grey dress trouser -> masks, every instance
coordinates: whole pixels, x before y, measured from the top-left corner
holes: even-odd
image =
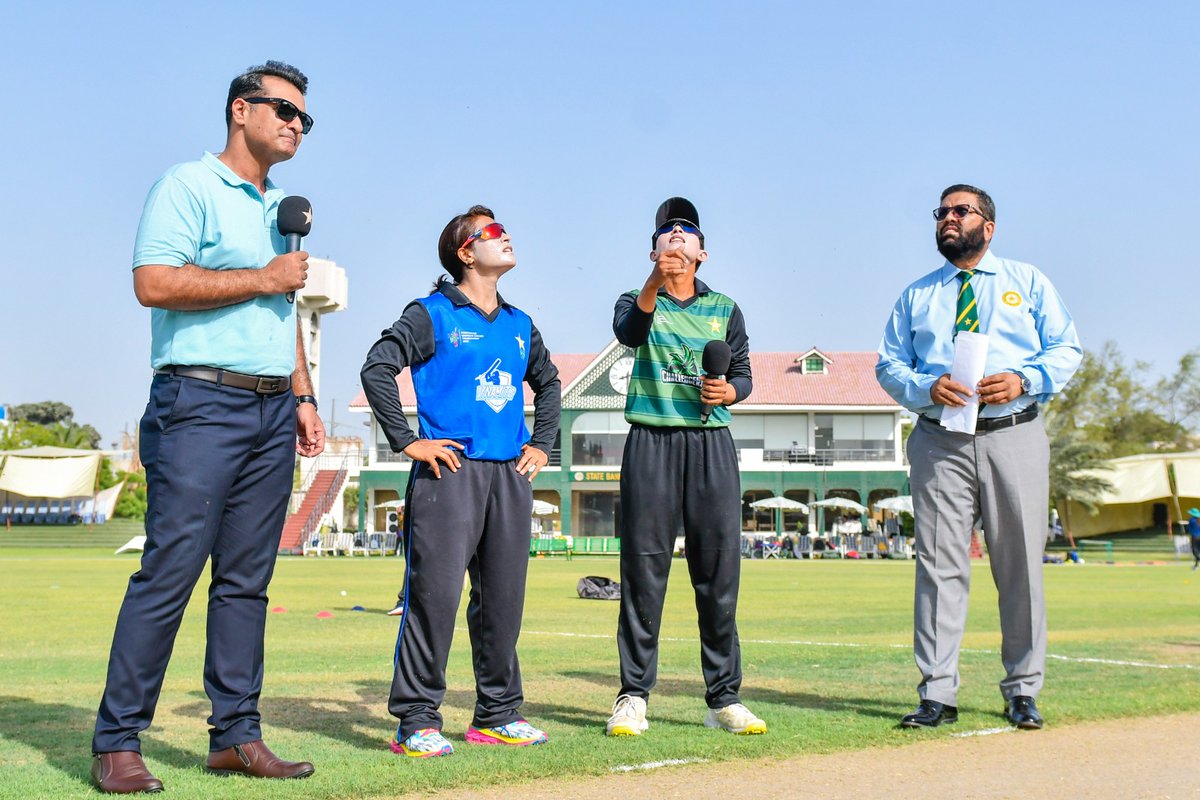
[[[969,435],[950,432],[930,420],[920,419],[908,441],[916,533],[916,571],[914,617],[914,656],[922,677],[918,690],[921,698],[956,706],[959,683],[958,657],[967,614],[970,576],[969,544],[975,520],[982,519],[992,574],[998,593],[1002,640],[1001,657],[1006,673],[999,686],[1005,700],[1019,695],[1036,697],[1043,686],[1046,648],[1046,624],[1042,559],[1047,529],[1049,447],[1041,417],[1015,426]]]

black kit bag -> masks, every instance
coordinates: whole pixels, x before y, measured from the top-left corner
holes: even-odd
[[[609,578],[598,576],[587,576],[580,579],[577,584],[577,594],[584,599],[618,600],[622,597],[620,583]]]

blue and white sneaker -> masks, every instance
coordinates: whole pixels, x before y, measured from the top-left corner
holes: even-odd
[[[422,758],[444,756],[453,754],[453,748],[450,742],[436,728],[426,728],[418,730],[402,741],[398,738],[400,734],[399,729],[390,740],[390,747],[394,753],[416,758]]]

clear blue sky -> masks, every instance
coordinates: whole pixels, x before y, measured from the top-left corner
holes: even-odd
[[[272,171],[279,186],[312,199],[317,218],[306,248],[345,267],[350,280],[350,310],[327,318],[323,335],[323,417],[337,399],[340,434],[363,432],[343,409],[358,390],[357,373],[369,344],[439,273],[435,241],[446,220],[477,201],[490,205],[512,233],[520,264],[500,284],[505,297],[531,313],[553,352],[596,352],[609,340],[613,300],[644,280],[654,209],[668,195],[683,194],[698,204],[711,256],[700,276],[741,304],[756,351],[875,350],[886,314],[904,285],[938,265],[930,213],[943,186],[960,181],[985,186],[998,203],[997,254],[1037,264],[1059,285],[1089,349],[1111,339],[1162,374],[1200,340],[1193,251],[1199,213],[1198,6],[1193,3],[1092,4],[874,3],[230,3],[148,4],[9,4],[0,36],[0,67],[5,78],[0,233],[0,403],[63,400],[110,442],[137,423],[148,394],[149,313],[134,300],[129,269],[132,243],[147,187],[169,166],[223,146],[227,82],[243,68],[272,57],[293,62],[312,79],[307,105],[317,124],[296,158]]]

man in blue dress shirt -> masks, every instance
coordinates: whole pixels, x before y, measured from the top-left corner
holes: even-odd
[[[914,619],[914,656],[921,675],[918,709],[901,720],[902,727],[931,727],[957,721],[958,656],[966,618],[970,574],[969,545],[974,521],[982,518],[993,578],[998,589],[1005,677],[1000,684],[1007,719],[1021,729],[1040,729],[1044,722],[1034,702],[1043,685],[1046,643],[1042,558],[1048,515],[1048,442],[1037,406],[1062,390],[1079,365],[1082,353],[1072,318],[1050,281],[1034,266],[997,257],[988,250],[995,228],[995,205],[986,192],[970,185],[954,185],[942,192],[940,208],[935,209],[937,250],[947,259],[942,266],[908,286],[896,304],[884,330],[876,370],[881,387],[919,418],[908,441],[917,549]],[[984,377],[976,386],[965,386],[950,377],[958,331],[974,331],[989,336]],[[981,407],[975,435],[946,430],[939,422],[945,407],[962,407],[976,394]]]

